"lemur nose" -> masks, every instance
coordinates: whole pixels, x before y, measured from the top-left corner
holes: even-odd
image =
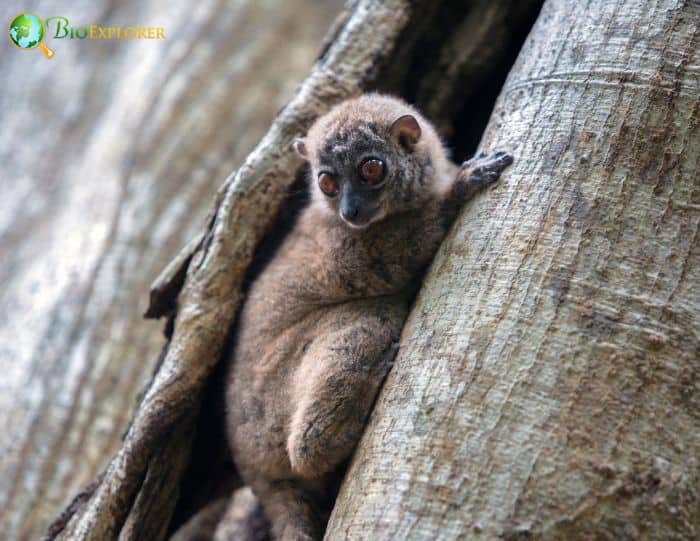
[[[349,221],[353,221],[353,220],[357,219],[360,214],[360,206],[356,204],[346,204],[341,206],[340,212],[343,218]]]

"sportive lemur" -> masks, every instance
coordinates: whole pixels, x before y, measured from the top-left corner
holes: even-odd
[[[452,163],[434,127],[415,109],[400,99],[378,94],[369,94],[340,103],[312,125],[305,139],[296,141],[297,152],[310,163],[311,202],[270,262],[253,283],[243,307],[227,376],[227,428],[231,451],[240,474],[261,501],[276,540],[319,539],[329,515],[324,503],[329,500],[334,470],[348,458],[359,439],[375,397],[393,359],[404,320],[421,275],[433,256],[463,202],[494,180],[513,159],[504,152],[482,155],[458,167]]]

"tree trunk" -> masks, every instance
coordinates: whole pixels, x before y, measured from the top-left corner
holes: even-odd
[[[404,329],[399,354],[347,474],[327,531],[327,539],[697,539],[700,535],[700,253],[697,236],[700,217],[700,56],[697,50],[700,3],[677,0],[642,3],[629,0],[547,1],[502,91],[481,145],[483,149],[508,148],[517,159],[499,184],[466,208],[433,263]]]

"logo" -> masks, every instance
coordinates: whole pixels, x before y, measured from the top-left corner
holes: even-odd
[[[107,40],[155,40],[166,39],[164,27],[140,27],[136,26],[114,27],[107,27],[96,25],[74,27],[70,25],[68,18],[60,16],[48,17],[44,22],[34,14],[28,13],[23,13],[16,16],[11,22],[8,29],[8,35],[11,42],[17,47],[24,50],[38,48],[48,60],[54,56],[54,52],[42,42],[46,32],[53,32],[52,39]]]
[[[8,34],[11,42],[17,47],[24,50],[33,49],[38,47],[47,59],[51,59],[55,53],[42,42],[44,35],[44,26],[40,18],[35,15],[28,13],[23,13],[15,17],[10,24],[8,30]]]

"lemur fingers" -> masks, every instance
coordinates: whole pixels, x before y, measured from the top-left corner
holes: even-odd
[[[513,157],[505,151],[498,151],[489,156],[484,151],[472,158],[464,162],[461,167],[460,176],[467,176],[464,180],[467,184],[485,185],[497,180],[503,170],[513,163]]]

